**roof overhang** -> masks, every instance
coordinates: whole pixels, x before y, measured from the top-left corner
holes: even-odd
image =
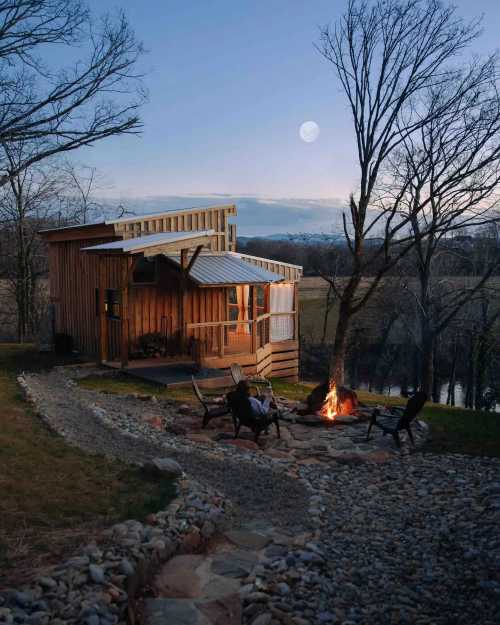
[[[200,288],[227,286],[250,285],[263,285],[282,282],[285,278],[279,274],[249,263],[228,252],[211,253],[207,252],[196,257],[187,275],[190,280]],[[176,268],[180,270],[180,257],[175,255],[166,255],[166,257]]]
[[[81,251],[93,254],[108,255],[130,255],[141,254],[145,256],[155,256],[161,254],[174,254],[180,250],[210,245],[215,233],[214,229],[195,232],[181,232],[157,233],[139,237],[111,242],[82,248]]]

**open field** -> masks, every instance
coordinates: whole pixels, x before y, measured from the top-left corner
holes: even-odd
[[[16,382],[16,374],[22,370],[34,370],[48,368],[56,362],[52,356],[38,354],[31,346],[0,345],[0,402],[2,406],[0,436],[0,491],[2,495],[2,513],[0,517],[0,586],[18,580],[68,553],[97,536],[100,530],[116,520],[124,518],[142,518],[152,510],[157,510],[174,492],[171,483],[153,481],[142,476],[139,470],[100,457],[87,455],[65,444],[62,439],[48,432],[23,400]]]

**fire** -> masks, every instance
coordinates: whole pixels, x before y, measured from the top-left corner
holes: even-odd
[[[324,403],[320,411],[320,415],[330,420],[334,420],[338,413],[338,398],[336,384],[334,380],[330,384],[328,393],[326,395]]]

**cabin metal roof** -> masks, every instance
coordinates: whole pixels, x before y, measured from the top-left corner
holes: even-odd
[[[164,232],[151,234],[139,237],[103,243],[98,245],[81,248],[81,251],[92,252],[131,253],[151,247],[155,247],[167,244],[179,243],[206,236],[211,236],[215,234],[215,230],[211,229],[210,230],[181,232]]]
[[[230,284],[264,284],[282,281],[284,278],[282,275],[272,272],[243,260],[237,256],[230,253],[225,254],[223,253],[216,254],[202,253],[196,259],[189,273],[189,278],[201,286],[212,286]],[[180,257],[168,255],[167,258],[180,267]]]

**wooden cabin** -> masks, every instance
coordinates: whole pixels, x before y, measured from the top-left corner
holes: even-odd
[[[197,367],[227,371],[232,362],[239,362],[248,373],[282,377],[293,380],[297,378],[299,357],[298,326],[298,284],[303,270],[298,266],[236,253],[236,225],[228,221],[237,214],[234,204],[205,208],[196,208],[104,221],[97,223],[45,230],[41,233],[48,243],[50,291],[55,333],[70,335],[74,348],[85,354],[96,357],[100,363],[123,368],[139,367],[146,363],[196,363]]]

